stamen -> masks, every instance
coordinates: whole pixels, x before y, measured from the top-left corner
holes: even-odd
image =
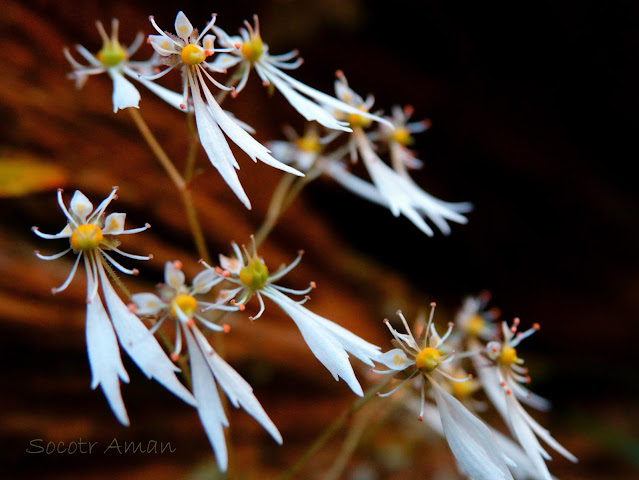
[[[117,198],[116,194],[119,188],[119,187],[113,185],[112,190],[108,196],[104,199],[96,209],[89,217],[87,220],[87,223],[91,223],[95,219],[99,218],[103,213],[108,205],[109,205],[111,201]]]
[[[162,318],[149,328],[149,331],[153,336],[158,329],[159,329],[164,322],[168,316],[169,315],[164,315]]]
[[[69,248],[65,250],[56,254],[51,255],[47,256],[40,254],[39,250],[35,250],[34,253],[39,259],[46,260],[54,260],[59,258],[63,256],[71,250],[71,248]]]
[[[57,191],[57,197],[58,203],[65,216],[66,216],[69,221],[73,226],[75,228],[79,225],[78,223],[71,215],[64,204],[62,197],[63,190],[64,189],[60,188]]]
[[[420,370],[415,370],[411,375],[400,383],[394,388],[388,392],[384,393],[378,392],[376,394],[377,397],[384,398],[389,396],[396,392],[412,379],[419,371]]]
[[[200,41],[204,36],[211,28],[215,23],[216,21],[217,14],[213,12],[212,17],[212,18],[202,31],[196,40],[196,43],[199,43]]]
[[[65,290],[71,282],[74,277],[75,273],[76,273],[80,258],[82,256],[82,252],[79,253],[76,259],[69,274],[64,282],[60,287],[54,288],[51,289],[52,294],[55,294]],[[64,252],[65,254],[68,250]]]
[[[134,275],[134,276],[139,274],[139,270],[135,268],[133,269],[128,269],[124,267],[118,262],[115,260],[103,250],[99,250],[102,255],[117,269],[123,273],[130,275]]]

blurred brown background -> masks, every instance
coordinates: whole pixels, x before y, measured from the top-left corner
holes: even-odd
[[[160,280],[164,260],[183,259],[188,277],[199,271],[178,197],[142,142],[126,111],[112,114],[110,80],[104,75],[90,79],[79,93],[65,76],[69,69],[61,48],[79,43],[95,52],[101,47],[93,20],[121,19],[121,42],[128,44],[138,30],[153,33],[146,16],[153,13],[159,25],[169,30],[180,7],[196,26],[203,26],[214,9],[221,27],[233,34],[243,19],[259,13],[264,37],[274,54],[298,48],[306,61],[295,77],[330,94],[335,69],[343,69],[356,92],[375,94],[379,109],[398,103],[414,105],[416,119],[431,118],[433,129],[419,136],[416,147],[426,165],[414,178],[429,192],[446,200],[471,200],[476,207],[467,226],[454,226],[452,236],[427,238],[407,221],[354,197],[325,178],[309,186],[260,251],[272,266],[291,261],[300,247],[307,252],[301,267],[290,276],[290,286],[319,283],[309,307],[385,347],[389,338],[380,321],[400,307],[409,315],[436,299],[442,321],[451,317],[464,295],[488,288],[507,319],[519,315],[524,326],[539,321],[543,329],[521,347],[533,373],[533,390],[553,400],[554,411],[541,417],[556,438],[581,459],[577,466],[557,458],[550,470],[561,479],[636,478],[639,465],[636,338],[639,333],[638,207],[635,168],[638,95],[639,6],[632,2],[535,2],[534,6],[398,1],[376,7],[362,1],[273,1],[166,6],[148,2],[20,2],[6,0],[0,16],[0,156],[41,161],[61,167],[67,200],[77,187],[97,203],[117,184],[121,192],[111,211],[124,211],[130,227],[150,222],[154,228],[123,243],[127,251],[156,255],[128,285],[134,291],[148,290]],[[101,392],[92,390],[84,340],[84,282],[82,272],[67,291],[52,298],[49,289],[62,283],[71,265],[71,258],[46,263],[33,257],[34,248],[53,254],[65,244],[37,239],[30,231],[32,224],[53,233],[65,224],[55,202],[55,186],[39,194],[0,198],[0,313],[3,360],[0,430],[2,478],[209,478],[212,455],[195,412],[141,376],[132,362],[125,363],[132,383],[122,389],[133,426],[121,427],[111,414]],[[257,395],[285,437],[285,446],[279,449],[245,413],[233,412],[231,422],[240,478],[270,478],[288,466],[354,397],[343,383],[336,383],[310,354],[293,324],[272,305],[266,316],[251,326],[244,316],[235,317],[227,343],[229,361],[253,384]],[[244,243],[260,224],[279,173],[239,155],[240,178],[255,208],[246,212],[200,152],[201,175],[192,184],[211,252],[225,252],[231,239]],[[369,435],[342,478],[445,478],[454,468],[446,448],[402,425],[405,437],[386,424]],[[301,119],[277,93],[270,99],[254,77],[245,93],[225,105],[257,129],[259,141],[280,138],[282,124],[302,125]],[[26,455],[31,438],[69,442],[81,438],[107,444],[113,439],[170,441],[178,450],[172,455]],[[178,165],[184,157],[187,132],[183,117],[141,87],[141,111]],[[315,458],[300,478],[320,478],[341,446],[340,436]],[[177,88],[177,76],[168,76],[163,84]],[[136,59],[144,59],[152,50],[144,45]]]

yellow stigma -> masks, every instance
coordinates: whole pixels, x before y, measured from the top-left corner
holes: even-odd
[[[197,306],[197,302],[195,298],[189,295],[182,294],[175,297],[171,303],[170,312],[174,318],[178,318],[177,311],[177,306],[187,317],[191,318]]]
[[[321,149],[321,145],[320,145],[318,137],[315,135],[306,135],[301,137],[296,140],[296,144],[299,149],[305,152],[310,152],[319,153]]]
[[[359,114],[354,113],[350,113],[348,116],[348,121],[351,127],[359,127],[366,128],[372,123],[372,119],[363,116]],[[363,112],[368,113],[363,107],[359,107],[358,109]]]
[[[479,315],[474,315],[468,322],[465,329],[467,334],[470,336],[477,336],[481,334],[484,330],[485,326],[485,322],[483,318]]]
[[[182,48],[181,55],[182,62],[187,65],[193,66],[198,65],[205,61],[206,55],[203,49],[197,45],[189,44]]]
[[[441,356],[437,350],[433,348],[428,347],[424,349],[417,355],[415,364],[418,369],[426,373],[429,373],[436,369],[439,365]]]
[[[251,62],[256,62],[260,58],[262,54],[264,49],[264,45],[262,40],[260,36],[253,36],[247,41],[242,44],[240,50],[245,59]]]
[[[97,248],[104,238],[101,230],[98,226],[91,224],[80,225],[73,230],[70,240],[71,245],[75,251],[93,250],[93,249]]]
[[[268,275],[268,268],[259,258],[255,257],[250,259],[247,265],[240,270],[239,277],[240,280],[244,285],[252,290],[259,290],[266,284]]]
[[[410,133],[406,127],[401,126],[395,128],[392,133],[391,137],[393,141],[402,145],[406,146],[412,143],[413,139]]]
[[[517,362],[519,360],[517,356],[516,349],[511,347],[502,348],[499,359],[503,365],[510,365]]]
[[[126,52],[117,41],[115,42],[111,42],[105,43],[102,49],[98,52],[97,57],[101,63],[107,67],[112,67],[117,65],[121,62],[126,58]]]

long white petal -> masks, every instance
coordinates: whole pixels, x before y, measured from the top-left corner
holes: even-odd
[[[130,68],[124,67],[122,69],[124,73],[140,83],[170,105],[181,111],[185,111],[185,109],[181,108],[184,102],[184,96],[182,93],[178,93],[161,86],[139,74]]]
[[[204,429],[213,449],[219,469],[222,472],[226,471],[228,464],[228,456],[223,427],[229,426],[220,398],[213,375],[203,353],[188,327],[183,329],[189,353],[193,391],[198,403],[197,411]]]
[[[470,412],[456,399],[431,380],[431,383],[439,411],[445,436],[456,459],[473,480],[512,480],[512,476],[502,458],[504,454],[499,451],[494,439],[488,427]]]
[[[124,383],[129,383],[129,378],[121,360],[118,343],[111,323],[105,310],[99,295],[95,295],[87,304],[86,313],[86,338],[89,363],[92,375],[91,389],[94,389],[100,385],[113,412],[121,423],[128,426],[129,420],[120,391],[120,378]],[[88,260],[84,260],[87,267],[87,276],[88,290],[91,291],[93,287],[93,281],[88,264]]]
[[[172,363],[154,337],[138,317],[130,311],[112,287],[102,265],[98,263],[99,273],[106,304],[110,314],[113,325],[121,345],[128,354],[148,378],[153,378],[170,391],[190,405],[196,405],[196,401],[188,390],[180,383],[174,373],[180,370]]]
[[[120,71],[114,68],[110,68],[108,72],[113,81],[113,93],[112,97],[113,103],[114,113],[121,109],[130,107],[139,108],[140,94],[133,84],[128,80],[124,76]]]
[[[249,156],[255,161],[259,160],[268,165],[298,176],[304,176],[301,172],[277,160],[271,156],[267,148],[258,142],[248,133],[239,126],[233,119],[226,115],[204,83],[201,75],[198,70],[199,77],[206,100],[215,121],[229,138]]]
[[[222,177],[236,195],[248,209],[252,208],[250,202],[238,178],[235,168],[239,168],[235,159],[215,119],[211,114],[201,96],[198,84],[191,74],[189,74],[189,79],[199,137],[203,147],[213,165],[218,171]],[[240,127],[236,127],[240,130],[243,131]]]
[[[278,443],[282,445],[282,436],[277,428],[268,416],[259,402],[253,393],[252,387],[227,363],[214,351],[204,336],[197,328],[193,328],[193,334],[213,374],[231,402],[236,408],[240,406],[261,424]]]
[[[363,396],[362,388],[356,378],[352,367],[348,359],[349,357],[339,340],[332,332],[313,318],[308,310],[274,289],[265,288],[261,292],[280,306],[295,322],[308,346],[319,361],[326,367],[336,380],[342,378],[356,395]]]

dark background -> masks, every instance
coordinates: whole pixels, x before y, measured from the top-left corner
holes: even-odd
[[[306,1],[228,2],[203,6],[113,2],[9,2],[1,21],[0,94],[0,143],[3,155],[25,154],[54,161],[73,172],[66,193],[77,187],[101,199],[115,183],[122,187],[119,207],[135,225],[151,220],[155,258],[185,255],[194,263],[187,232],[179,229],[180,204],[147,155],[127,115],[111,113],[109,80],[103,76],[91,78],[80,93],[64,76],[69,70],[60,48],[77,42],[96,52],[100,44],[92,21],[121,18],[121,42],[128,43],[137,30],[153,33],[146,15],[153,13],[160,27],[171,30],[178,7],[197,25],[204,25],[214,7],[220,26],[232,34],[244,19],[258,12],[264,38],[275,54],[298,48],[305,60],[295,77],[330,94],[335,69],[343,69],[352,87],[361,94],[374,93],[378,108],[412,104],[416,119],[430,118],[434,125],[414,145],[426,166],[413,177],[427,191],[445,200],[474,202],[468,226],[454,225],[452,236],[427,238],[406,220],[348,194],[327,178],[312,184],[265,245],[279,261],[289,261],[299,247],[309,252],[297,281],[326,277],[314,300],[327,317],[331,306],[348,304],[357,333],[382,342],[386,337],[379,320],[400,308],[411,312],[435,299],[449,316],[464,295],[488,288],[506,320],[519,315],[524,326],[539,321],[542,330],[522,346],[533,371],[533,390],[552,399],[555,409],[542,423],[582,461],[577,467],[556,459],[550,470],[562,479],[634,478],[639,464],[636,339],[639,332],[638,207],[635,169],[638,95],[639,7],[635,2],[544,2],[491,5],[479,2],[410,2]],[[55,231],[61,220],[52,191],[18,199],[0,199],[4,220],[1,226],[2,347],[5,354],[2,435],[8,442],[5,465],[13,471],[27,468],[35,478],[89,477],[139,475],[176,479],[207,454],[207,445],[190,410],[178,410],[189,427],[172,418],[175,405],[158,387],[151,391],[167,404],[147,403],[147,387],[135,387],[135,376],[125,395],[134,426],[124,433],[110,417],[100,393],[90,392],[83,334],[83,282],[77,278],[69,293],[50,299],[47,290],[65,278],[66,268],[37,261],[29,252],[53,247],[32,237],[28,227],[35,223],[45,231]],[[280,470],[331,420],[333,391],[346,406],[352,398],[324,378],[316,385],[317,366],[309,356],[309,371],[273,360],[272,378],[255,387],[266,408],[294,444],[268,461],[251,453],[258,475]],[[251,178],[251,161],[243,161],[240,177],[256,208],[244,212],[200,156],[205,173],[193,186],[202,203],[212,251],[223,251],[230,240],[242,241],[258,227],[278,173],[258,166],[259,179]],[[21,452],[34,435],[62,438],[65,431],[102,433],[103,437],[175,435],[190,454],[166,459],[25,458]],[[246,92],[227,106],[256,127],[260,141],[279,137],[284,122],[301,128],[302,121],[278,94],[269,99],[253,77]],[[183,119],[141,89],[148,118],[173,154],[179,155],[184,141]],[[382,478],[426,478],[433,468],[414,462],[411,470],[383,470]],[[229,349],[241,373],[259,379],[240,341]],[[240,452],[252,452],[245,431],[254,427],[242,416],[237,439]],[[160,259],[138,281],[139,290],[158,281]],[[297,423],[311,412],[317,416],[302,433]],[[61,330],[55,319],[71,324],[71,330]],[[372,446],[358,458],[374,458]],[[329,452],[315,467],[331,463]],[[178,88],[176,76],[163,84]],[[156,426],[156,417],[167,417],[162,427]]]

